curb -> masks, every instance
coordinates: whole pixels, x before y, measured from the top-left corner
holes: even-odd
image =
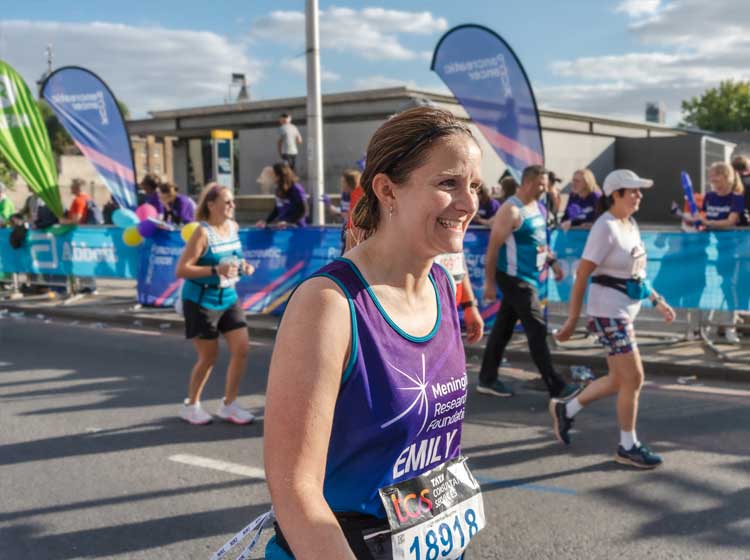
[[[31,303],[24,303],[7,300],[0,302],[0,310],[6,309],[10,312],[22,312],[32,317],[39,315],[52,318],[59,318],[100,323],[125,327],[147,327],[157,329],[183,332],[185,322],[175,314],[161,317],[139,312],[134,310],[114,310],[110,313],[72,307],[57,306],[40,308]],[[645,357],[643,363],[645,372],[648,376],[675,377],[690,375],[717,380],[746,382],[750,381],[750,375],[740,367],[728,367],[719,361],[716,365],[682,363],[663,360],[651,360]],[[565,366],[576,365],[585,365],[598,372],[607,371],[606,357],[602,355],[584,355],[551,349],[551,354],[555,365]],[[249,334],[257,339],[272,340],[276,336],[279,320],[265,315],[252,315],[247,318]],[[512,361],[527,364],[532,362],[528,349],[507,348],[504,356]],[[484,345],[465,345],[467,360],[481,360],[484,352]]]

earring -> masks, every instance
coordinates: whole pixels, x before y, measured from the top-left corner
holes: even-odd
[[[388,220],[390,221],[392,217],[393,211],[393,207],[389,207],[389,209]]]

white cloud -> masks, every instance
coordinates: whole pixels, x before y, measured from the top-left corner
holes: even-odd
[[[298,58],[286,59],[282,59],[280,66],[285,69],[299,75],[306,76],[306,59],[303,57],[296,57]],[[340,75],[334,72],[328,70],[321,67],[320,70],[320,77],[321,81],[335,81],[340,79]]]
[[[615,12],[621,12],[625,13],[632,18],[636,18],[644,16],[650,16],[656,14],[661,4],[660,0],[624,0],[615,8]]]
[[[82,23],[40,22],[7,20],[0,23],[0,57],[18,70],[32,89],[45,67],[44,49],[48,43],[53,45],[55,67],[78,65],[97,73],[110,87],[118,98],[128,106],[133,117],[143,117],[147,111],[208,104],[220,104],[226,96],[231,72],[245,72],[251,87],[262,78],[264,63],[247,56],[244,45],[231,43],[227,38],[211,32],[166,29],[158,26],[142,27],[100,22]]]
[[[637,41],[650,47],[649,51],[596,57],[587,57],[553,62],[550,66],[553,74],[565,79],[569,83],[553,87],[539,87],[539,98],[548,106],[590,112],[643,117],[646,101],[662,101],[667,105],[669,123],[676,123],[681,118],[681,102],[716,86],[723,80],[750,80],[750,69],[747,64],[747,53],[750,48],[750,13],[744,0],[673,0],[666,5],[658,1],[632,0],[619,4],[617,10],[640,20],[628,27]]]
[[[357,55],[370,60],[402,60],[429,59],[430,54],[423,52],[416,52],[404,46],[399,39],[398,34],[417,35],[427,35],[447,29],[447,21],[443,18],[436,18],[429,12],[411,12],[373,8],[354,10],[350,8],[332,7],[327,10],[321,10],[319,18],[320,47]],[[257,19],[251,24],[250,37],[255,40],[271,41],[297,47],[305,44],[305,16],[303,12],[283,11],[274,11],[268,15]]]

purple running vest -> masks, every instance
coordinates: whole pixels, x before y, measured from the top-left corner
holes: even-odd
[[[381,518],[386,516],[378,492],[379,488],[413,477],[459,455],[467,385],[465,357],[452,283],[446,271],[434,264],[429,275],[439,304],[436,325],[428,335],[418,338],[410,336],[391,321],[355,265],[347,259],[337,259],[314,274],[334,281],[347,295],[352,316],[353,350],[344,373],[334,415],[324,486],[324,496],[333,511],[366,513]]]

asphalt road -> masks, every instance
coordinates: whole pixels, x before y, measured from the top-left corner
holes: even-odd
[[[271,346],[261,341],[252,343],[248,375],[243,383],[242,402],[261,417],[261,422],[243,427],[217,423],[203,427],[188,426],[176,418],[194,356],[190,345],[175,333],[128,330],[0,317],[0,559],[40,560],[86,558],[151,559],[205,559],[235,532],[270,506],[262,474],[263,393]],[[544,394],[522,389],[510,400],[470,393],[463,438],[464,451],[483,488],[488,526],[472,544],[468,559],[748,559],[750,550],[750,385],[670,386],[667,379],[644,389],[638,435],[665,456],[666,466],[654,472],[633,471],[611,462],[618,436],[613,401],[598,403],[579,415],[572,446],[565,448],[553,439]],[[226,361],[224,355],[203,399],[210,411],[219,405]],[[470,363],[470,379],[474,383],[476,363]]]

